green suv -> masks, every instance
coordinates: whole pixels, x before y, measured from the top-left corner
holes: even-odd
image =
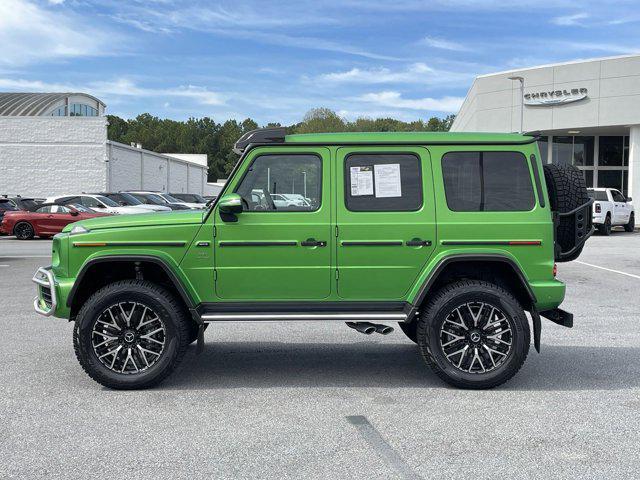
[[[33,304],[37,312],[75,321],[73,342],[78,360],[90,377],[109,388],[126,389],[150,387],[165,379],[180,362],[189,344],[197,341],[197,351],[202,350],[204,330],[211,323],[235,321],[343,321],[357,332],[386,334],[394,330],[382,322],[398,322],[403,333],[418,345],[426,364],[447,383],[464,388],[489,388],[504,383],[518,371],[528,354],[532,331],[535,348],[540,349],[541,316],[571,328],[572,315],[559,309],[566,286],[555,278],[555,262],[575,259],[592,231],[590,203],[580,171],[541,163],[535,137],[510,134],[414,133],[352,133],[287,135],[281,127],[251,131],[236,142],[235,150],[242,155],[220,196],[206,210],[107,217],[77,222],[53,238],[52,266],[38,269],[34,277],[39,292]]]

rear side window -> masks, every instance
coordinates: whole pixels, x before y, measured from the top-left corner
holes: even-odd
[[[417,211],[422,207],[423,199],[420,159],[415,154],[351,154],[345,160],[345,200],[346,208],[351,211]]]
[[[534,207],[535,199],[528,165],[525,156],[518,152],[452,152],[444,155],[442,159],[442,167],[446,198],[449,209],[453,211],[529,211]]]

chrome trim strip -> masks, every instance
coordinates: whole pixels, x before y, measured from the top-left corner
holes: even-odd
[[[407,317],[405,313],[390,312],[388,313],[290,313],[250,313],[244,314],[240,313],[234,314],[206,314],[201,316],[201,319],[206,322],[225,321],[296,321],[323,320],[331,320],[338,321],[359,320],[404,321]]]
[[[31,280],[38,285],[49,288],[51,293],[51,307],[45,308],[41,307],[40,289],[38,286],[38,294],[34,299],[34,310],[38,313],[44,316],[50,316],[55,312],[57,305],[57,299],[55,287],[55,281],[50,267],[39,267]],[[39,275],[44,275],[47,280],[40,278]]]

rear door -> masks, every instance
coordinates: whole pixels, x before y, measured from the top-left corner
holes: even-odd
[[[339,297],[350,300],[398,300],[406,296],[434,249],[436,237],[435,209],[430,158],[428,149],[420,147],[344,147],[337,150],[335,170],[337,179],[336,200],[336,252]]]
[[[228,189],[242,196],[244,211],[231,218],[223,218],[218,211],[214,211],[215,239],[215,295],[224,300],[254,300],[258,301],[309,300],[324,299],[330,295],[332,284],[331,247],[331,168],[329,150],[325,148],[287,148],[279,151],[271,147],[254,149],[243,163],[243,167],[231,182]],[[300,194],[311,199],[307,206],[295,206],[275,201],[273,197],[282,194]]]

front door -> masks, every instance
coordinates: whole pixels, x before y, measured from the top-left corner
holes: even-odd
[[[337,238],[336,246],[338,275],[338,293],[341,298],[352,300],[399,300],[406,296],[434,249],[436,240],[435,211],[430,157],[427,149],[420,147],[377,147],[374,152],[370,147],[338,148],[335,169],[337,178],[336,203]]]
[[[296,148],[284,148],[279,154],[272,149],[257,148],[251,152],[229,186],[228,192],[238,193],[243,198],[243,211],[231,218],[221,216],[218,210],[214,211],[215,239],[215,295],[224,300],[253,300],[257,301],[284,300],[318,300],[330,296],[332,283],[331,228],[331,211],[330,154],[327,148]]]

